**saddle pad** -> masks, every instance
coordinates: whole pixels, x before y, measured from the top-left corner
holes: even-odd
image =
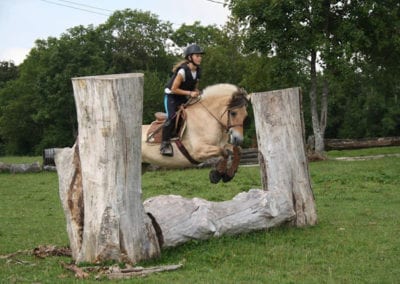
[[[149,129],[146,134],[146,143],[156,144],[160,144],[162,141],[162,128],[167,116],[165,113],[161,112],[156,112],[155,115],[156,120],[151,123]],[[181,139],[186,128],[186,117],[183,111],[181,110],[177,112],[177,117],[178,123],[176,123],[175,128],[178,128],[176,138]]]
[[[146,134],[146,143],[155,144],[160,144],[162,141],[162,130],[164,122],[165,121],[161,121],[157,120],[151,123],[149,128]],[[178,134],[175,138],[181,139],[186,128],[186,121],[183,121],[178,132]]]
[[[156,120],[151,123],[147,133],[146,136],[147,137],[146,142],[149,143],[153,144],[157,144],[161,143],[162,139],[162,129],[164,121]]]

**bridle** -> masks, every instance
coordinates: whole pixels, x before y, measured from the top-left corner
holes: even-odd
[[[199,100],[200,105],[218,122],[221,126],[221,127],[225,129],[226,133],[228,133],[229,132],[231,128],[238,127],[243,127],[243,123],[241,124],[232,124],[231,121],[231,114],[232,110],[243,107],[243,105],[236,106],[231,108],[226,108],[226,110],[221,114],[221,118],[227,111],[227,123],[225,124],[215,115]]]

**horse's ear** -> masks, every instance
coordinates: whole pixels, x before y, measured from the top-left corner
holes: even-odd
[[[251,103],[252,102],[251,98],[252,100],[253,93],[248,94],[246,95],[246,99]]]
[[[240,94],[240,96],[242,96],[243,99],[244,97],[247,103],[251,103],[251,99],[252,93],[250,94],[248,94],[246,90],[242,87],[239,87],[238,90],[238,94]]]

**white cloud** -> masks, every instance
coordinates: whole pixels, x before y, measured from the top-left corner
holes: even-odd
[[[90,9],[82,5],[77,9],[73,9],[65,6],[72,6],[72,4],[65,5],[67,1],[54,0],[50,2],[35,0],[28,0],[10,1],[0,0],[0,61],[13,61],[18,65],[24,60],[29,51],[34,45],[35,40],[40,39],[45,39],[50,36],[58,37],[68,29],[78,25],[82,25],[86,26],[92,24],[95,26],[106,21],[108,17],[104,14],[111,14],[111,11],[122,10],[127,8],[148,11],[158,16],[160,20],[169,21],[177,28],[183,23],[192,24],[196,21],[200,21],[202,25],[216,24],[218,26],[225,24],[230,13],[228,8],[220,4],[205,0],[148,0],[144,1],[134,0],[85,0],[73,1],[84,5],[95,6],[106,10],[93,10],[100,13],[91,13],[80,9]]]
[[[1,51],[0,56],[0,61],[11,61],[16,65],[18,65],[22,63],[25,59],[30,50],[29,48],[22,48],[16,47],[14,48],[8,48]]]

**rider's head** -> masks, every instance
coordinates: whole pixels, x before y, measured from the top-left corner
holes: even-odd
[[[187,47],[184,52],[185,59],[197,66],[199,65],[199,62],[193,62],[197,60],[193,60],[193,55],[201,55],[205,53],[203,49],[198,45],[196,44],[192,44]]]

